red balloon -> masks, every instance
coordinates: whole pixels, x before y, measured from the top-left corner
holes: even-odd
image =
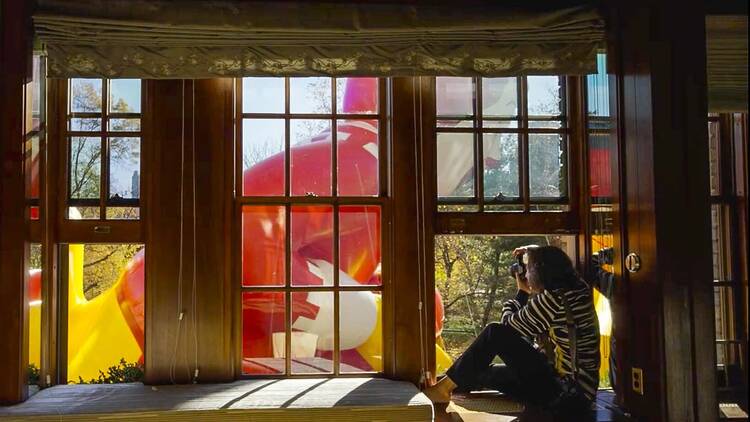
[[[124,271],[120,282],[117,286],[116,295],[123,315],[135,338],[142,350],[144,350],[145,302],[145,275],[144,271],[145,267],[145,249],[141,249],[137,254],[133,256]]]
[[[29,302],[41,300],[41,279],[42,271],[39,269],[33,269],[29,271],[27,293]]]
[[[443,329],[444,323],[444,306],[443,302],[442,297],[438,289],[436,287],[435,292],[435,333],[436,337],[441,335]]]

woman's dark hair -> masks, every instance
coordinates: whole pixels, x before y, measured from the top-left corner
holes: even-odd
[[[540,282],[546,290],[553,290],[563,288],[574,288],[579,284],[580,278],[571,261],[567,254],[559,248],[554,246],[540,246],[542,247],[530,248],[526,252],[529,256],[528,265],[533,266],[538,276]]]

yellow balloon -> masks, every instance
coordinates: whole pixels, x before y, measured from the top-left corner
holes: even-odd
[[[116,294],[118,284],[123,280],[121,275],[116,284],[90,301],[85,298],[83,291],[83,273],[84,251],[83,245],[69,245],[68,334],[68,382],[79,382],[79,377],[86,381],[98,378],[100,371],[105,372],[109,367],[118,365],[122,358],[129,363],[137,362],[142,357],[142,351],[123,315]]]

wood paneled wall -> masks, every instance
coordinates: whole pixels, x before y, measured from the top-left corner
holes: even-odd
[[[717,418],[710,231],[706,93],[704,16],[700,3],[657,2],[617,2],[617,17],[619,48],[618,90],[621,98],[620,120],[623,146],[624,195],[626,230],[622,238],[624,256],[633,251],[641,257],[642,265],[638,272],[621,274],[627,293],[618,320],[627,319],[617,333],[626,407],[640,420],[704,421]],[[643,396],[631,390],[631,369],[635,367],[643,369],[645,384]]]
[[[193,379],[197,363],[199,382],[216,382],[233,380],[234,358],[231,347],[232,331],[231,210],[233,130],[233,81],[229,79],[208,79],[204,80],[164,80],[148,82],[148,102],[144,117],[147,135],[144,139],[145,161],[151,165],[143,188],[149,209],[145,213],[146,233],[146,383],[188,382]],[[180,269],[180,240],[182,236],[182,273]],[[193,196],[193,162],[195,166],[195,191]],[[196,282],[193,286],[194,262]],[[182,221],[179,215],[182,202]],[[177,306],[181,297],[182,307]]]
[[[392,213],[392,233],[393,245],[390,258],[392,263],[394,321],[393,334],[395,367],[387,375],[417,383],[422,380],[423,370],[434,367],[434,313],[434,293],[425,284],[425,271],[435,271],[429,260],[431,243],[432,221],[426,219],[425,209],[424,200],[421,190],[424,185],[419,172],[422,167],[420,146],[422,142],[421,117],[420,93],[430,88],[418,78],[393,78],[391,175]]]
[[[31,70],[30,37],[30,6],[27,1],[0,1],[0,304],[0,326],[2,330],[2,339],[0,343],[0,405],[22,401],[27,397],[26,372],[28,361],[28,303],[25,287],[28,275],[25,270],[28,257],[26,242],[24,172],[24,85]]]

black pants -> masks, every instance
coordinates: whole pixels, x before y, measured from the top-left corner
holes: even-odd
[[[543,406],[557,398],[561,391],[555,370],[542,352],[538,351],[512,327],[498,323],[490,323],[460,357],[455,362],[447,372],[448,377],[457,385],[459,391],[487,388],[497,390],[526,403]],[[506,364],[491,364],[495,356],[499,356]]]

